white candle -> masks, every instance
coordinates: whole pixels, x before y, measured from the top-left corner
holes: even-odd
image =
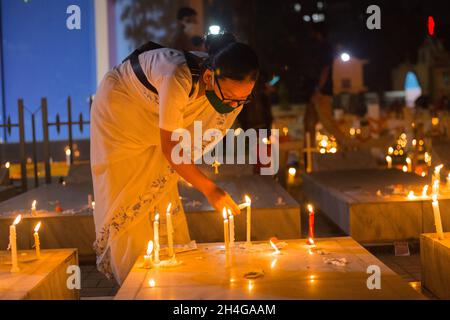
[[[37,201],[35,200],[33,200],[31,208],[31,215],[34,216],[36,215],[36,207]]]
[[[168,253],[169,257],[173,257],[174,256],[173,241],[173,228],[171,214],[171,209],[172,205],[170,202],[167,208],[166,215],[167,232],[168,242]]]
[[[392,168],[392,157],[388,155],[387,157],[386,155],[387,168],[390,169]]]
[[[427,185],[425,185],[422,190],[422,197],[427,197],[428,190],[429,186]]]
[[[443,229],[442,225],[440,212],[439,205],[437,198],[437,195],[433,195],[432,198],[432,203],[434,218],[436,229],[436,230],[439,240],[443,240],[444,238]]]
[[[443,167],[443,164],[439,165],[434,168],[434,173],[432,178],[434,183],[436,180],[440,182],[440,172]]]
[[[144,268],[151,268],[152,266],[152,257],[153,245],[153,241],[151,240],[148,242],[146,255],[144,255]]]
[[[71,164],[70,163],[70,159],[71,151],[70,149],[66,149],[65,153],[66,155],[66,164],[69,168]]]
[[[158,264],[160,262],[159,255],[160,244],[159,243],[159,215],[160,214],[156,213],[153,227],[154,229],[154,254],[155,258],[154,259],[156,264]]]
[[[229,227],[227,211],[225,207],[224,206],[223,211],[224,227],[224,240],[225,250],[228,251],[229,247]]]
[[[407,171],[410,172],[412,171],[412,162],[411,158],[407,157],[406,159],[407,167]]]
[[[251,242],[251,199],[249,196],[245,195],[245,199],[247,206],[247,225],[246,240],[247,244],[250,244]]]
[[[11,255],[12,265],[11,272],[19,272],[20,270],[18,265],[17,252],[16,231],[16,226],[21,220],[21,215],[19,214],[15,219],[13,223],[10,227],[10,235],[9,239],[10,241]]]
[[[233,246],[235,241],[235,232],[234,221],[234,217],[230,209],[228,209],[229,223],[229,233],[230,235],[229,239],[230,241],[230,245]]]
[[[438,196],[436,195],[440,195],[439,194],[440,181],[438,180],[434,180],[432,187],[432,194]]]
[[[41,224],[40,220],[35,227],[34,230],[34,238],[36,254],[36,256],[39,260],[41,258],[40,249],[40,243],[38,231],[39,231]]]

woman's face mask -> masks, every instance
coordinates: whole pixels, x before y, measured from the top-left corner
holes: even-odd
[[[219,83],[212,72],[211,83],[212,90],[205,90],[205,95],[209,102],[217,112],[221,114],[225,114],[229,113],[233,111],[237,108],[241,106],[250,102],[252,97],[248,96],[246,100],[227,99],[224,97]],[[221,97],[216,94],[214,89],[217,84]],[[233,106],[229,104],[235,105]]]

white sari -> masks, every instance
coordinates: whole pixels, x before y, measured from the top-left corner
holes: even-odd
[[[138,82],[128,62],[123,64],[109,72],[99,86],[91,111],[91,165],[96,205],[94,215],[96,238],[94,246],[97,256],[97,268],[110,278],[114,277],[120,285],[123,282],[139,255],[143,253],[148,242],[153,236],[153,221],[155,212],[160,213],[160,233],[162,245],[167,242],[165,219],[165,213],[168,202],[172,203],[173,213],[174,240],[175,244],[187,244],[190,240],[185,214],[178,193],[177,184],[179,177],[162,154],[159,132],[160,128],[170,131],[180,128],[187,128],[193,135],[193,121],[202,121],[203,129],[216,128],[225,134],[226,129],[230,128],[242,108],[225,115],[217,113],[204,96],[196,99],[198,87],[190,99],[188,95],[191,87],[191,75],[180,52],[170,49],[159,49],[140,55],[141,64],[150,81],[158,91],[158,95],[153,94]],[[203,142],[203,152],[212,147],[211,143]]]

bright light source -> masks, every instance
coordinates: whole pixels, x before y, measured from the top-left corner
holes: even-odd
[[[303,19],[305,22],[310,22],[311,21],[311,17],[309,15],[305,15],[304,14]]]
[[[342,53],[340,57],[343,62],[348,62],[350,59],[350,55],[348,53],[344,52],[345,53]]]
[[[301,10],[301,4],[300,3],[296,3],[294,6],[294,10],[297,12],[300,12]]]
[[[219,34],[221,30],[221,27],[217,25],[211,25],[209,28],[209,33],[215,35]]]
[[[291,176],[295,176],[296,174],[296,168],[292,167],[291,166],[288,170],[289,175]]]

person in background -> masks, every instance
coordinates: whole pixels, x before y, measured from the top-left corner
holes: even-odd
[[[332,72],[334,57],[334,51],[327,38],[327,30],[323,24],[317,24],[311,29],[312,49],[310,67],[308,71],[310,84],[312,89],[310,102],[307,106],[304,119],[304,125],[305,133],[310,132],[311,141],[311,145],[315,146],[315,129],[318,122],[320,122],[330,135],[331,133],[341,145],[348,146],[355,146],[357,142],[344,134],[339,128],[334,120],[332,107],[333,93]]]
[[[177,17],[177,24],[174,36],[170,47],[178,50],[193,51],[201,51],[203,43],[202,44],[201,38],[195,36],[195,33],[197,25],[197,12],[193,9],[189,7],[183,7],[178,10]],[[197,40],[200,39],[200,41]]]

